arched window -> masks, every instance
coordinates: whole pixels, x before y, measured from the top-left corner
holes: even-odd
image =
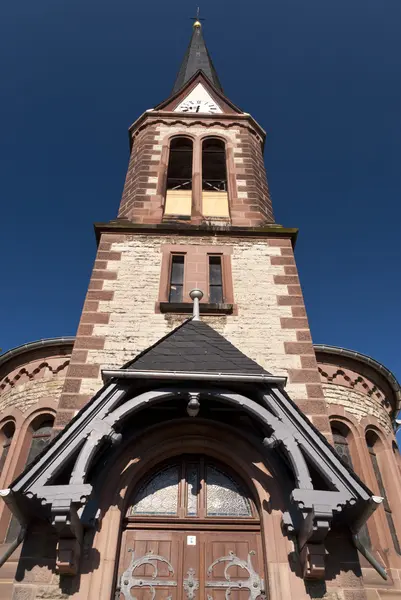
[[[216,600],[232,597],[236,599],[261,598],[263,593],[263,559],[259,515],[243,482],[229,467],[202,455],[180,455],[156,466],[136,487],[124,519],[116,577],[115,598],[126,597],[144,599],[143,586],[150,586],[150,597],[160,596],[156,590],[161,588],[160,598],[180,597],[190,600],[205,598]],[[247,587],[246,594],[241,591],[242,586]],[[242,579],[238,585],[232,581]]]
[[[337,453],[352,469],[353,465],[349,447],[348,440],[349,431],[346,426],[341,423],[333,423],[331,427],[333,438],[334,446]]]
[[[0,459],[0,474],[2,473],[8,454],[9,450],[15,430],[15,425],[13,421],[8,421],[1,430],[0,435],[1,452]]]
[[[53,416],[49,415],[39,415],[31,424],[30,429],[31,441],[27,458],[24,469],[30,464],[31,464],[50,441],[54,420]],[[6,536],[6,542],[9,543],[17,538],[20,528],[20,523],[13,514]]]
[[[400,476],[401,474],[401,457],[399,448],[395,440],[392,443],[392,447],[394,458],[396,462],[398,470],[400,471]]]
[[[380,442],[376,433],[369,429],[366,433],[366,442],[372,464],[380,495],[383,497],[383,505],[388,525],[392,539],[395,551],[401,556],[401,549],[394,523],[392,513],[387,496],[380,467],[378,458],[376,452],[376,450]]]
[[[350,449],[348,439],[349,441],[350,431],[343,423],[336,422],[331,424],[331,429],[333,437],[334,446],[337,453],[350,468],[354,470]],[[371,540],[366,522],[359,531],[359,538],[364,546],[370,548],[371,546]]]
[[[227,183],[226,150],[224,141],[217,138],[208,138],[203,141],[202,148],[202,212],[203,216],[229,218],[229,213]]]
[[[193,162],[193,144],[192,140],[186,137],[174,137],[170,143],[170,148],[167,175],[166,198],[164,214],[174,216],[190,217],[192,205],[192,184]]]
[[[26,466],[32,463],[42,450],[46,447],[50,440],[54,421],[53,417],[46,416],[43,420],[43,417],[34,421],[32,425],[32,436],[30,448],[26,462]]]
[[[194,518],[254,518],[254,510],[251,502],[241,482],[223,467],[204,457],[181,457],[160,467],[141,483],[126,516],[131,517],[156,517],[163,518],[167,517]]]

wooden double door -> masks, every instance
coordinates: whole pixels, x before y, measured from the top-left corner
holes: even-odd
[[[125,528],[122,538],[115,599],[121,600],[255,600],[265,596],[265,586],[260,531],[196,529],[160,530],[135,528]]]

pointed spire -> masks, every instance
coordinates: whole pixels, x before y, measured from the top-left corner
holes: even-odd
[[[222,91],[222,87],[203,38],[201,20],[199,17],[199,8],[197,9],[197,15],[194,19],[192,36],[187,50],[176,79],[172,93],[176,93],[197,71],[201,70],[204,74],[216,88]]]

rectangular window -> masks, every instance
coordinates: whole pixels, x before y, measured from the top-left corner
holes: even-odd
[[[184,272],[184,255],[172,255],[171,260],[170,285],[169,283],[169,302],[180,303],[183,301],[183,294]]]
[[[221,256],[209,256],[209,299],[210,303],[223,303],[223,290],[222,267],[222,260]]]

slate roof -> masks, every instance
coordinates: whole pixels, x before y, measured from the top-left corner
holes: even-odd
[[[173,94],[180,90],[191,78],[194,74],[201,70],[210,81],[218,90],[223,91],[216,71],[214,67],[203,37],[202,28],[194,26],[192,36],[189,45],[179,71],[172,91]]]
[[[188,372],[210,372],[250,374],[251,375],[270,374],[259,365],[240,351],[224,337],[203,321],[194,321],[191,318],[146,350],[125,366],[126,369],[139,370],[173,371]]]

